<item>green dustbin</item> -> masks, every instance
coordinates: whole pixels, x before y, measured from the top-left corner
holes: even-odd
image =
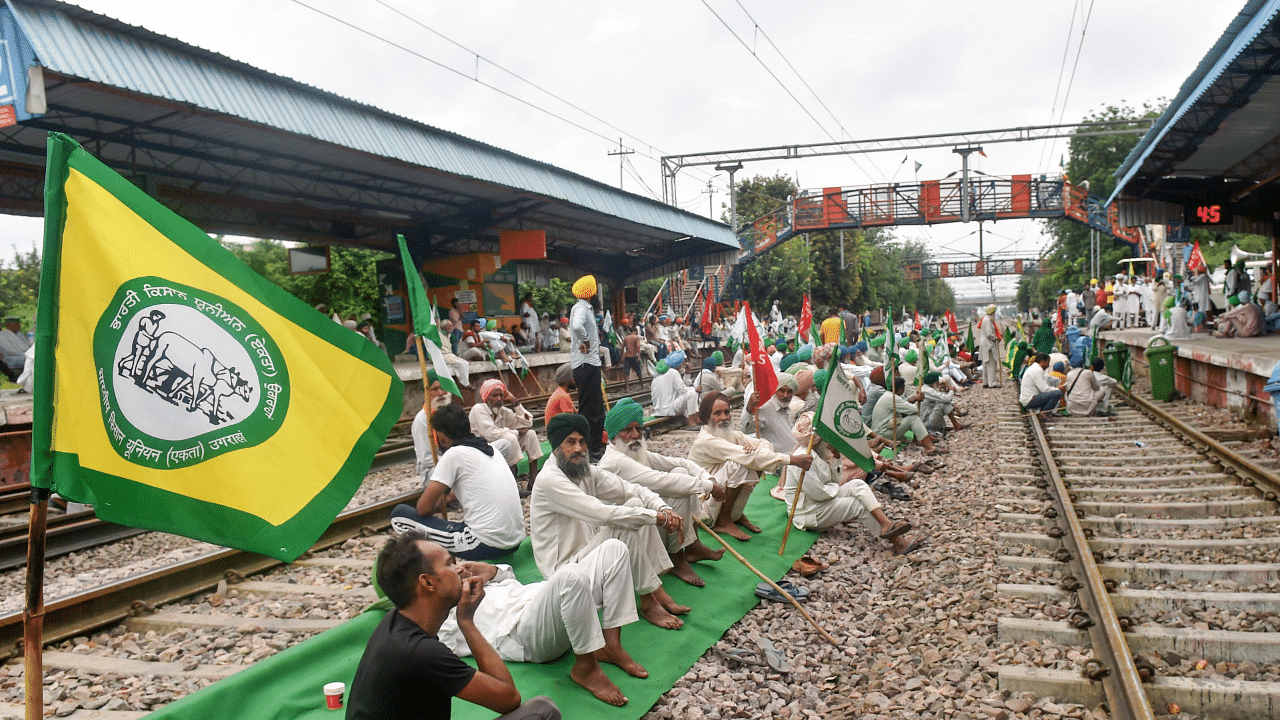
[[[1169,401],[1176,387],[1175,369],[1176,365],[1176,347],[1169,343],[1167,339],[1161,336],[1155,336],[1150,341],[1148,347],[1144,352],[1148,360],[1152,398],[1158,401]]]
[[[1120,382],[1123,382],[1124,371],[1125,367],[1128,362],[1129,350],[1127,346],[1121,343],[1113,342],[1103,349],[1103,354],[1105,358],[1107,375]]]

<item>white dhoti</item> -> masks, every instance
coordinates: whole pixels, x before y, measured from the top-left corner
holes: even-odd
[[[760,480],[759,474],[742,465],[732,462],[725,462],[720,468],[710,474],[717,484],[722,484],[730,489],[738,487],[745,488],[739,493],[735,503],[731,510],[730,518],[735,521],[741,517],[754,487]],[[708,499],[705,504],[706,516],[713,518],[718,517],[722,503],[713,499]]]
[[[525,650],[522,658],[502,658],[509,661],[543,663],[553,661],[570,649],[577,655],[584,655],[604,648],[602,629],[617,628],[637,620],[634,583],[625,540],[607,539],[578,560],[560,567],[525,608],[510,636]],[[603,619],[598,614],[603,609]]]
[[[601,528],[587,545],[577,551],[571,558],[576,563],[610,539],[620,540],[629,550],[629,564],[635,593],[646,595],[660,588],[662,584],[659,576],[673,567],[659,529],[654,525],[646,525],[635,529],[608,527]],[[627,500],[624,505],[634,507],[643,507],[643,503],[633,498]]]
[[[1001,384],[1000,371],[1001,365],[999,357],[998,345],[993,345],[980,349],[980,355],[982,363],[983,375],[983,384],[986,386],[995,386]]]
[[[823,482],[825,478],[810,475],[805,477],[805,485],[801,490],[801,496],[793,522],[794,527],[801,530],[824,530],[856,519],[870,532],[878,536],[881,530],[880,524],[871,513],[881,506],[870,487],[861,479],[852,479],[841,485]],[[794,497],[800,472],[799,468],[789,467],[786,471],[786,500],[789,505]],[[835,487],[834,494],[828,491]]]
[[[742,377],[743,373],[742,368],[727,368],[723,367],[716,370],[721,377],[726,388],[739,394],[743,393],[743,388]]]
[[[457,355],[447,352],[444,355],[444,359],[451,369],[451,374],[459,380],[461,385],[470,385],[470,380],[469,361],[465,360]]]

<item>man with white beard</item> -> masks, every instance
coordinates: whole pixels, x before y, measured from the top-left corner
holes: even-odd
[[[428,412],[433,412],[446,405],[450,404],[452,399],[450,393],[444,390],[439,382],[435,369],[427,369],[428,385],[428,403],[425,403],[423,409],[418,411],[411,425],[411,434],[415,450],[416,462],[415,470],[423,480],[424,488],[434,467]]]
[[[706,585],[689,563],[707,560],[720,560],[724,549],[714,550],[702,543],[697,534],[695,516],[701,514],[701,497],[709,493],[716,501],[724,501],[726,487],[717,485],[706,471],[690,460],[666,456],[648,451],[642,430],[643,408],[631,398],[623,398],[606,414],[605,427],[610,443],[597,467],[650,490],[659,495],[684,520],[681,533],[669,529],[662,532],[664,543],[673,565],[672,575],[691,585],[702,587]]]
[[[760,529],[742,513],[752,490],[759,481],[760,473],[779,472],[788,465],[796,465],[807,469],[812,459],[806,454],[787,455],[776,452],[767,440],[751,438],[732,427],[732,415],[728,399],[723,394],[714,392],[707,395],[700,404],[699,415],[703,425],[689,453],[689,459],[708,472],[716,483],[727,486],[724,502],[710,502],[708,509],[715,519],[712,529],[744,542],[751,538],[736,526],[760,533]]]
[[[529,507],[530,536],[536,565],[544,577],[551,577],[561,566],[578,561],[612,537],[627,545],[635,591],[640,597],[640,614],[653,624],[666,629],[679,629],[684,623],[678,616],[690,612],[690,607],[678,604],[665,590],[659,576],[673,568],[659,532],[664,529],[678,534],[683,530],[683,519],[654,492],[589,464],[587,437],[592,434],[587,418],[575,413],[560,413],[547,424],[547,435],[553,451],[532,491]]]

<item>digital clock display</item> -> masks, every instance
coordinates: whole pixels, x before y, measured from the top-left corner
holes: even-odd
[[[1184,225],[1189,226],[1217,226],[1232,225],[1234,221],[1233,213],[1229,207],[1216,203],[1214,204],[1206,204],[1186,206],[1184,210]]]

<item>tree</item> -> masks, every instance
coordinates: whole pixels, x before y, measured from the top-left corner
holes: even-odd
[[[377,282],[376,262],[395,256],[381,251],[356,248],[332,247],[330,251],[330,272],[311,275],[291,275],[288,271],[288,251],[280,241],[259,238],[248,245],[223,241],[223,245],[264,278],[310,305],[326,304],[331,312],[347,318],[354,314],[357,318],[368,312],[373,318],[373,324],[379,327],[383,293]]]
[[[15,257],[12,269],[0,261],[0,317],[14,316],[20,319],[25,330],[29,330],[34,326],[39,288],[41,267],[41,256],[33,243],[30,251],[24,252],[15,249]]]
[[[532,295],[532,304],[536,311],[549,313],[553,319],[558,319],[560,313],[575,302],[571,284],[558,278],[551,278],[546,287],[539,287],[533,282],[520,284],[518,288],[519,296],[518,301],[528,294]]]

